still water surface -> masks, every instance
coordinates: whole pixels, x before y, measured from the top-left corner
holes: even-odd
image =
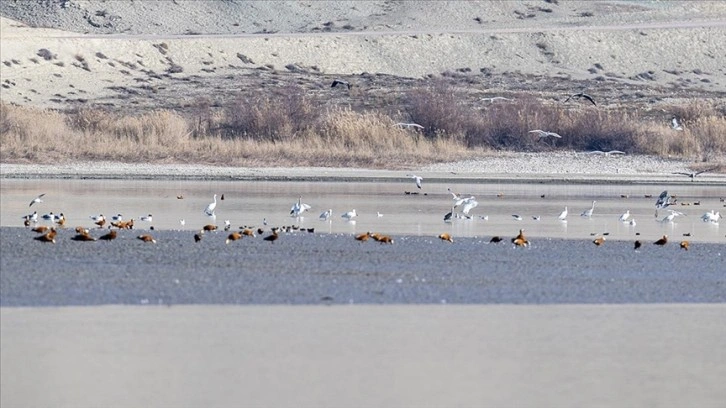
[[[0,226],[21,226],[23,216],[37,210],[39,214],[62,213],[67,217],[67,226],[92,226],[91,215],[103,214],[107,217],[120,213],[127,219],[134,218],[136,228],[197,230],[209,222],[221,226],[229,219],[235,229],[243,225],[261,227],[266,219],[268,226],[297,225],[325,233],[355,233],[374,231],[396,235],[436,235],[447,231],[456,236],[512,236],[522,227],[530,237],[590,238],[593,233],[609,233],[609,239],[635,239],[638,232],[645,242],[667,233],[673,239],[681,239],[684,234],[691,234],[689,240],[705,242],[726,242],[726,230],[719,225],[701,221],[700,216],[711,210],[726,212],[722,198],[726,196],[726,186],[708,186],[598,185],[510,184],[447,184],[426,183],[421,191],[411,182],[332,182],[128,180],[23,180],[5,179],[0,183]],[[472,219],[457,219],[445,224],[443,217],[454,203],[448,187],[464,196],[474,195],[480,204],[471,211]],[[656,219],[654,205],[658,194],[667,189],[683,204],[670,207],[686,214],[672,222],[659,222],[670,212],[661,209]],[[300,197],[313,208],[299,219],[289,216],[290,208]],[[216,220],[204,215],[203,210],[212,200],[214,194],[218,194]],[[628,209],[637,224],[633,226],[617,220]],[[345,221],[340,214],[355,209],[359,215],[354,222]],[[29,208],[28,203],[40,193],[46,193],[44,201]],[[319,221],[319,214],[328,209],[334,210],[330,221]],[[597,200],[592,218],[584,218],[579,215],[591,206]],[[557,217],[567,205],[569,213],[567,222],[561,222]],[[139,217],[153,214],[153,223],[140,222]],[[522,221],[514,220],[513,214],[521,215]]]

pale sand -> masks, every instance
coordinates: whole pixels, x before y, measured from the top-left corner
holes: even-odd
[[[609,81],[632,85],[634,89],[677,87],[720,93],[726,92],[724,57],[726,53],[726,3],[709,1],[627,3],[619,1],[541,3],[537,5],[514,2],[326,2],[223,2],[209,8],[207,3],[183,2],[144,2],[143,7],[129,2],[72,1],[67,9],[17,11],[17,16],[76,32],[30,27],[4,17],[0,18],[2,100],[23,105],[62,108],[72,106],[75,99],[104,102],[103,98],[137,98],[118,94],[119,87],[138,88],[140,81],[154,89],[178,86],[178,78],[238,75],[253,75],[256,69],[287,71],[288,63],[319,74],[340,75],[368,72],[418,78],[466,68],[476,73],[485,68],[496,78],[512,73],[576,80],[592,80],[592,86],[610,87]],[[47,61],[35,54],[44,47],[56,57]],[[173,63],[183,68],[183,72],[164,76]],[[13,15],[11,2],[3,2],[4,16]],[[493,81],[491,91],[506,89],[506,83]],[[95,29],[88,20],[101,20],[94,23],[112,27]],[[320,31],[326,22],[332,22],[332,32]],[[674,90],[673,99],[683,97]],[[168,47],[161,52],[159,43]]]
[[[0,308],[2,330],[0,406],[7,407],[32,406],[75,407],[136,407],[140,406],[207,407],[455,407],[721,407],[726,399],[726,327],[723,323],[725,305],[688,304],[650,305],[454,306],[237,306],[10,308]]]

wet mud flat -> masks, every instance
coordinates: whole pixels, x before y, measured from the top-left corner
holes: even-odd
[[[715,243],[697,243],[685,251],[675,241],[661,247],[644,238],[642,248],[635,252],[632,241],[608,241],[598,248],[590,240],[532,239],[529,248],[515,248],[507,238],[498,244],[489,243],[489,238],[454,238],[453,244],[428,236],[392,236],[394,243],[358,242],[349,234],[325,234],[301,232],[283,233],[273,244],[260,237],[248,237],[225,244],[228,232],[207,232],[199,243],[194,242],[193,232],[125,230],[113,241],[79,242],[70,239],[76,233],[68,229],[60,230],[53,245],[32,239],[38,235],[25,228],[0,227],[0,306],[52,306],[126,304],[429,304],[452,303],[458,304],[655,303],[726,303],[725,245]],[[144,243],[136,236],[150,232],[158,243]],[[92,231],[91,235],[99,237],[102,231]]]

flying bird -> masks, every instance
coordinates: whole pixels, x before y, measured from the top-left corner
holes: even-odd
[[[675,203],[675,201],[671,201],[671,196],[669,196],[667,190],[661,193],[658,198],[655,205],[656,209],[660,209],[665,208]]]
[[[352,85],[347,81],[337,79],[333,81],[331,87],[332,88],[336,87],[338,85],[346,86],[349,89],[351,89]]]
[[[617,155],[625,155],[625,152],[617,150],[611,150],[607,152],[602,151],[598,150],[594,150],[587,153],[587,154],[602,155],[606,156]]]
[[[413,174],[409,174],[406,176],[412,178],[415,182],[416,186],[420,189],[422,188],[422,182],[423,178],[419,176]]]
[[[47,194],[44,193],[39,195],[30,202],[29,207],[37,203],[39,203],[43,202],[42,197],[43,197]]]
[[[491,103],[492,103],[497,100],[510,100],[512,99],[500,96],[496,96],[492,97],[488,97],[480,98],[481,101],[487,101]]]
[[[696,172],[673,172],[672,174],[684,175],[689,177],[693,182],[695,178],[696,177],[703,173],[711,171],[716,169],[718,167],[714,167],[712,168],[703,170]]]
[[[415,129],[424,129],[424,126],[421,125],[416,123],[397,123],[393,126],[396,126],[403,129],[404,128],[408,130]]]
[[[536,130],[532,130],[527,133],[536,133],[539,138],[541,139],[549,137],[559,138],[563,137],[562,136],[556,133],[537,129]]]
[[[596,104],[593,98],[589,95],[581,92],[582,93],[576,93],[568,96],[568,98],[563,102],[567,102],[572,98],[582,98],[586,99],[594,105],[596,106]]]

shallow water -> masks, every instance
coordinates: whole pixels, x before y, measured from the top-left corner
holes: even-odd
[[[436,235],[446,231],[458,236],[510,235],[523,227],[531,237],[588,238],[592,234],[609,233],[609,239],[634,239],[637,233],[648,239],[667,234],[674,239],[690,233],[689,241],[726,242],[725,232],[719,225],[701,222],[700,215],[711,210],[726,212],[721,197],[726,197],[726,187],[693,185],[675,187],[644,185],[615,186],[611,185],[496,184],[438,184],[425,182],[422,190],[417,190],[412,181],[390,182],[306,182],[236,181],[62,180],[23,180],[5,179],[1,182],[0,209],[0,226],[22,226],[22,216],[36,210],[40,213],[64,213],[70,226],[93,226],[88,216],[102,213],[107,216],[119,213],[136,220],[136,228],[175,229],[195,230],[208,223],[221,225],[229,219],[235,229],[243,225],[262,226],[263,218],[271,225],[298,225],[329,233],[354,233],[374,231],[400,235]],[[657,196],[666,188],[682,202],[692,204],[671,207],[686,214],[671,223],[657,222],[654,204]],[[445,224],[442,217],[451,210],[452,200],[448,187],[464,195],[474,195],[480,204],[471,211],[473,219],[457,219]],[[290,208],[299,196],[313,209],[298,220],[289,216]],[[204,215],[203,210],[211,201],[214,193],[226,196],[224,201],[218,199],[216,220]],[[339,215],[354,208],[359,214],[355,222],[346,222]],[[629,209],[636,226],[621,223],[617,218]],[[583,218],[579,214],[590,207],[593,199],[597,201],[593,218]],[[318,214],[332,208],[334,216],[330,222],[319,221]],[[28,208],[28,202],[41,193],[45,193],[44,202]],[[558,221],[557,216],[567,205],[569,213],[567,222]],[[138,222],[139,216],[153,214],[153,223]],[[523,221],[513,220],[512,214],[522,215]],[[658,218],[664,218],[669,212],[661,210]],[[185,219],[185,226],[180,225],[180,219]],[[533,216],[541,216],[538,222]]]

